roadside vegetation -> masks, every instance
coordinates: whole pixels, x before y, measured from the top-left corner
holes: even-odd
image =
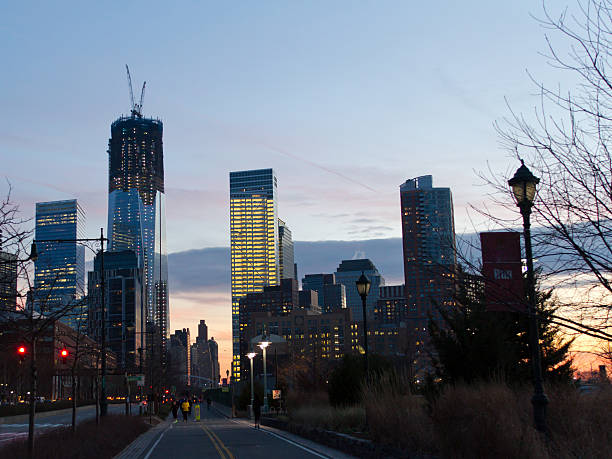
[[[102,420],[97,426],[95,420],[85,421],[77,425],[74,435],[69,426],[42,433],[36,437],[36,446],[33,457],[37,459],[55,459],[60,458],[83,459],[111,459],[150,427],[143,418],[135,416],[110,415]],[[16,440],[0,449],[0,456],[4,459],[20,459],[28,457],[27,441]]]

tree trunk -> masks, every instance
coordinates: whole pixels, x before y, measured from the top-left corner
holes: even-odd
[[[36,395],[37,391],[37,380],[36,357],[36,339],[32,339],[30,368],[31,372],[30,393],[29,421],[28,440],[28,458],[34,458],[34,446],[35,424]]]
[[[76,429],[76,409],[77,405],[76,400],[77,397],[75,372],[76,370],[75,365],[73,365],[71,371],[71,376],[72,398],[72,425],[71,429],[73,434],[75,433]]]

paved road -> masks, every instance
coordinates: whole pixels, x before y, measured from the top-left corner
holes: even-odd
[[[37,413],[35,424],[37,433],[54,428],[71,425],[72,421],[72,414],[70,410],[63,410],[57,414],[52,412],[41,413]],[[11,441],[23,437],[27,437],[28,429],[28,420],[27,416],[17,416],[19,420],[12,423],[0,424],[0,447],[5,442]],[[88,419],[93,419],[95,416],[95,406],[86,406],[77,408],[77,423],[81,422]],[[125,404],[108,404],[108,410],[109,414],[121,414],[125,413]],[[138,405],[133,403],[132,408],[132,414],[138,414]]]
[[[190,458],[215,458],[228,459],[241,458],[266,459],[281,458],[286,459],[346,457],[327,449],[327,453],[316,452],[303,444],[299,444],[266,429],[256,430],[248,423],[244,421],[235,421],[223,417],[213,410],[207,411],[205,408],[202,412],[202,422],[196,422],[192,420],[185,422],[181,421],[170,425],[143,455],[143,459]]]

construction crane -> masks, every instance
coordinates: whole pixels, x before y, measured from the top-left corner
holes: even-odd
[[[145,91],[146,81],[143,84],[141,92],[140,100],[138,104],[135,103],[134,97],[131,77],[128,65],[126,63],[126,67],[129,89],[130,93],[131,113],[132,117],[136,117],[141,118],[142,116],[142,109]]]

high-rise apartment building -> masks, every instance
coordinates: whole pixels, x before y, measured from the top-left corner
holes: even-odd
[[[279,231],[279,273],[280,279],[291,278],[296,279],[294,256],[294,248],[291,231],[283,220],[279,219],[278,223]]]
[[[277,179],[272,169],[230,172],[230,232],[231,270],[233,355],[232,362],[232,375],[235,381],[240,381],[240,349],[241,333],[246,325],[240,323],[240,299],[250,293],[263,291],[264,286],[279,284],[280,279],[279,242],[279,235],[277,209]]]
[[[356,259],[354,260],[343,260],[335,273],[336,282],[345,286],[347,308],[351,309],[353,320],[359,322],[363,320],[363,310],[362,301],[357,290],[356,282],[360,277],[362,273],[368,277],[371,283],[370,290],[366,300],[366,313],[368,317],[373,316],[379,296],[379,287],[385,285],[385,280],[370,259]]]
[[[454,305],[453,294],[456,263],[455,235],[452,196],[450,188],[433,186],[432,175],[427,175],[408,180],[400,186],[405,283],[408,318],[414,320],[415,331],[423,332],[427,325],[428,314],[432,314],[434,318],[438,317],[436,306],[442,307]]]
[[[163,150],[163,124],[159,119],[143,118],[137,110],[133,110],[130,117],[121,117],[112,123],[108,152],[109,158],[108,247],[111,252],[129,250],[136,253],[142,271],[144,290],[143,299],[146,305],[146,320],[159,334],[164,356],[169,327],[169,308],[167,278],[167,264]]]
[[[189,327],[181,330],[176,330],[174,334],[170,335],[169,340],[169,368],[170,372],[169,381],[178,387],[191,386],[191,344]]]
[[[83,231],[85,215],[77,199],[60,201],[42,202],[36,203],[36,217],[35,238],[37,245],[38,257],[35,263],[34,292],[35,307],[43,313],[71,309],[59,320],[76,329],[85,327],[87,312],[85,307],[80,301],[84,294],[85,260],[85,248],[74,241],[78,238],[83,238]],[[43,242],[50,240],[66,240],[66,242]]]

